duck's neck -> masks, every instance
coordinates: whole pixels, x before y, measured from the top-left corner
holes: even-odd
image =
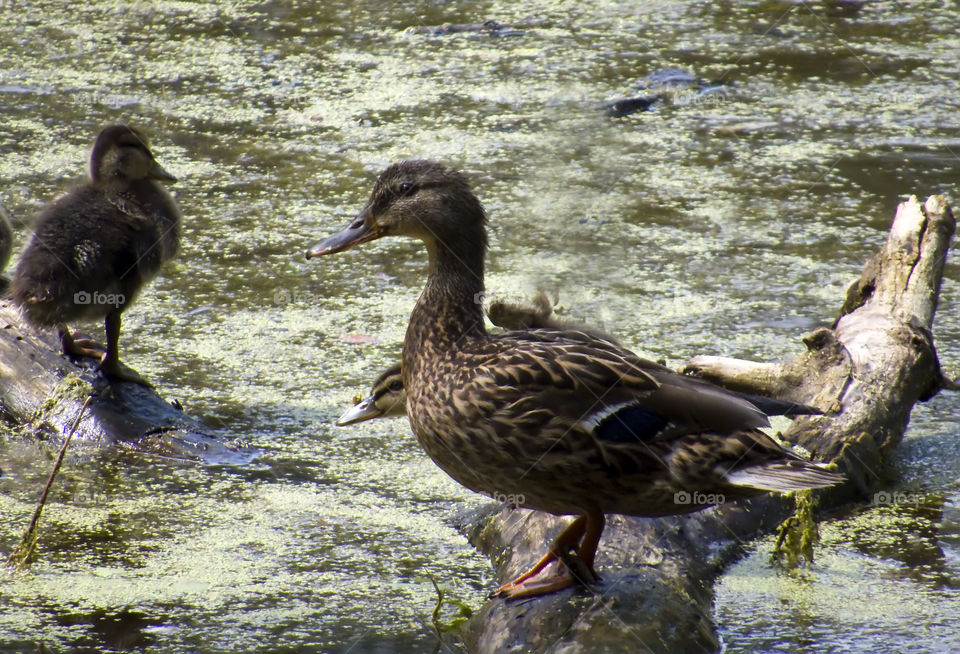
[[[463,344],[465,337],[485,337],[483,309],[485,233],[477,239],[458,238],[452,245],[444,244],[441,239],[427,243],[430,258],[426,285],[412,313],[404,344],[404,361],[417,357],[427,356],[428,351],[433,355],[454,350]]]

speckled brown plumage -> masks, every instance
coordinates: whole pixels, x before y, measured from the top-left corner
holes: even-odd
[[[411,315],[403,346],[402,372],[411,426],[421,446],[444,471],[470,489],[496,497],[514,498],[518,505],[559,514],[580,514],[533,569],[500,589],[508,598],[534,595],[568,586],[576,574],[594,581],[593,561],[606,513],[653,516],[694,511],[708,504],[711,496],[728,500],[771,491],[835,485],[843,477],[798,458],[758,430],[768,424],[765,414],[750,402],[642,359],[601,335],[549,329],[487,334],[481,308],[487,229],[485,211],[461,174],[436,162],[412,161],[390,166],[380,177],[364,210],[345,230],[314,247],[307,258],[336,252],[390,234],[422,239],[429,253],[428,281]],[[554,558],[563,558],[568,564],[547,580],[536,577]],[[573,566],[568,549],[577,549]]]
[[[102,357],[100,368],[111,377],[146,383],[134,372],[119,366],[118,343],[121,313],[132,303],[144,285],[156,275],[162,263],[171,258],[178,250],[180,213],[172,197],[157,182],[175,180],[155,160],[142,133],[125,125],[111,125],[100,132],[90,155],[90,181],[69,191],[44,209],[35,220],[33,234],[19,261],[11,285],[11,295],[29,322],[37,326],[58,326],[66,353]],[[105,318],[107,342],[106,351],[87,339],[74,339],[65,325],[70,321]]]
[[[605,333],[597,329],[559,320],[552,316],[552,304],[543,292],[539,292],[530,303],[509,303],[498,300],[491,303],[487,310],[488,317],[495,326],[510,330],[546,329],[565,332],[564,337],[592,340],[598,338],[613,342],[618,342]],[[406,393],[403,383],[401,367],[399,363],[386,369],[376,377],[367,396],[360,399],[338,419],[336,425],[345,426],[372,419],[406,415]],[[792,416],[818,414],[822,413],[814,407],[768,397],[729,392],[750,402],[768,416]],[[645,362],[649,366],[646,371],[656,378],[660,373],[676,383],[680,378],[661,365]],[[705,383],[697,378],[683,378],[686,385],[697,386]],[[708,383],[705,388],[715,388]]]

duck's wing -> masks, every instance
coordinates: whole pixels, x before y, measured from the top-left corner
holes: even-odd
[[[743,393],[723,388],[702,378],[678,373],[662,364],[635,355],[625,350],[632,363],[651,376],[660,384],[668,386],[672,389],[660,396],[664,403],[681,402],[685,411],[689,411],[689,400],[701,400],[695,403],[704,411],[712,412],[716,418],[730,420],[736,425],[742,419],[749,423],[748,414],[755,416],[755,412],[746,405],[750,404],[766,416],[780,416],[823,415],[821,409],[800,403],[760,395]],[[509,332],[505,335],[520,340],[531,340],[545,342],[568,341],[579,342],[592,347],[609,347],[623,349],[617,340],[603,332],[574,325],[553,326],[529,330]],[[769,426],[768,422],[758,420],[756,426]]]
[[[688,383],[687,378],[637,356],[613,342],[584,333],[549,330],[510,332],[493,341],[487,356],[477,356],[473,366],[465,367],[455,398],[463,407],[473,399],[491,407],[491,417],[499,421],[529,423],[532,415],[543,416],[550,412],[552,422],[566,423],[569,429],[582,429],[616,441],[628,434],[635,440],[645,441],[692,432],[710,431],[726,433],[739,429],[752,429],[769,426],[766,414],[749,402],[710,384]]]
[[[645,414],[655,414],[678,427],[692,431],[710,430],[728,432],[736,429],[769,427],[768,415],[748,399],[700,379],[679,374],[660,364],[635,355],[612,339],[579,330],[540,329],[536,330],[508,332],[501,340],[516,343],[514,365],[505,365],[501,372],[520,382],[527,380],[520,372],[541,369],[546,373],[542,378],[546,391],[552,395],[551,385],[566,388],[576,387],[591,401],[584,411],[596,405],[597,413],[589,415],[589,422],[599,422],[624,410],[617,422],[627,421],[626,415],[640,421],[641,433],[646,437],[653,435],[644,431],[643,426],[656,423]]]
[[[141,229],[151,223],[153,219],[150,214],[146,211],[142,203],[134,192],[127,190],[106,192],[104,194],[106,202],[116,209],[118,217],[124,220],[130,221],[135,228]]]
[[[485,466],[483,452],[494,451],[515,470],[520,470],[530,507],[563,512],[563,502],[595,502],[609,512],[642,515],[658,515],[693,510],[703,505],[676,506],[672,494],[683,489],[721,493],[729,499],[753,495],[763,491],[815,487],[836,483],[843,478],[800,459],[757,428],[769,424],[765,415],[751,403],[714,387],[689,384],[678,374],[644,368],[644,360],[611,343],[563,340],[555,335],[521,334],[515,338],[487,341],[486,352],[475,352],[469,365],[456,364],[456,383],[443,386],[453,389],[447,398],[436,398],[438,422],[427,424],[432,418],[418,412],[411,419],[422,430],[445,434],[448,451],[474,451],[473,465]],[[505,474],[500,483],[522,483]],[[499,471],[487,469],[484,474],[496,475]]]
[[[102,274],[115,275],[118,268],[133,262],[117,261],[118,253],[127,250],[137,230],[124,221],[115,219],[117,214],[112,205],[103,201],[99,191],[89,186],[75,188],[47,207],[34,220],[32,237],[18,263],[12,290],[19,303],[44,302],[71,295],[78,290],[95,290]]]

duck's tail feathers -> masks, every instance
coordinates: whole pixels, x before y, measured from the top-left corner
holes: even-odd
[[[795,402],[753,394],[739,393],[738,395],[751,403],[768,416],[778,416],[793,417],[805,415],[822,415],[824,412],[818,408]]]
[[[823,465],[802,461],[791,461],[780,463],[749,467],[727,473],[726,481],[732,485],[760,490],[780,492],[827,487],[842,483],[846,478],[842,473],[827,470]]]

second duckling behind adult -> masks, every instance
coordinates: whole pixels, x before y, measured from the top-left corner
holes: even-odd
[[[38,327],[58,326],[63,352],[80,356],[91,356],[101,359],[98,369],[111,378],[146,383],[137,373],[120,365],[118,349],[122,313],[135,299],[143,287],[178,250],[181,218],[176,202],[158,182],[176,180],[157,162],[143,133],[126,125],[110,125],[99,133],[90,156],[90,181],[71,190],[45,208],[35,219],[33,234],[19,261],[11,285],[11,295],[29,322]],[[66,323],[92,318],[105,318],[106,349],[87,338],[74,338]]]

